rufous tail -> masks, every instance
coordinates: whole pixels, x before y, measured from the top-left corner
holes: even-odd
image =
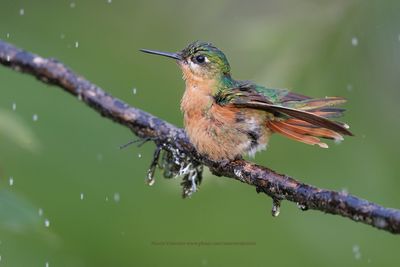
[[[343,136],[327,124],[325,129],[322,124],[316,125],[302,120],[301,116],[297,116],[295,114],[286,118],[278,118],[268,121],[267,125],[272,131],[283,135],[293,140],[312,145],[317,145],[323,148],[329,148],[326,143],[321,142],[320,138],[331,139],[339,142],[343,140]],[[334,107],[332,106],[343,103],[345,100],[341,98],[333,98],[312,99],[305,101],[301,101],[301,103],[293,103],[294,108],[300,111],[305,111],[324,118],[333,118],[340,117],[345,109]],[[347,129],[349,126],[343,123],[335,122],[336,123],[342,125],[342,127]]]

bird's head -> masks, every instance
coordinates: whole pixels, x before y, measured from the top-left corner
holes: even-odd
[[[195,41],[179,52],[173,53],[157,51],[153,50],[141,49],[142,52],[169,57],[175,59],[183,71],[184,77],[187,81],[188,79],[192,80],[217,79],[226,76],[230,76],[230,65],[224,53],[210,43],[198,41]]]

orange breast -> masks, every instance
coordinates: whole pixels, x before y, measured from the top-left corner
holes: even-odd
[[[255,151],[265,146],[268,140],[270,134],[269,130],[265,127],[265,113],[248,109],[240,109],[230,106],[221,106],[215,103],[208,86],[197,84],[196,83],[186,88],[181,104],[181,108],[184,114],[184,121],[187,134],[199,153],[206,155],[212,159],[217,160],[227,159],[231,160],[237,157],[253,150]]]

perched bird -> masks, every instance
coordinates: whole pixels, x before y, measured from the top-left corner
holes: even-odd
[[[345,99],[341,97],[312,98],[283,89],[268,88],[249,81],[239,81],[232,78],[230,65],[224,53],[210,43],[197,41],[190,44],[181,51],[174,53],[162,52],[153,50],[141,49],[142,52],[163,56],[175,59],[182,71],[186,87],[181,103],[181,109],[184,115],[184,125],[189,138],[199,153],[214,160],[223,161],[236,159],[245,154],[254,155],[257,151],[265,149],[271,135],[277,133],[294,140],[324,148],[329,146],[325,143],[321,142],[320,138],[331,139],[338,141],[343,140],[343,135],[352,135],[347,124],[331,120],[342,115],[344,109],[334,106],[345,103]]]

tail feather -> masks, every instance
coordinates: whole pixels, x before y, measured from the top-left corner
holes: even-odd
[[[339,141],[343,140],[343,136],[340,134],[331,130],[323,128],[317,127],[312,127],[300,125],[297,124],[292,122],[290,118],[289,120],[288,120],[284,122],[279,122],[279,124],[290,130],[300,134],[307,135],[324,138],[328,139],[332,139],[338,141]]]
[[[326,143],[322,143],[319,138],[312,136],[301,134],[291,130],[280,122],[278,121],[272,121],[268,122],[268,127],[275,132],[279,133],[293,140],[305,143],[311,145],[318,145],[323,148],[328,148],[328,146]]]
[[[343,141],[343,132],[339,132],[332,128],[326,128],[321,124],[315,124],[310,120],[306,121],[299,116],[292,116],[288,118],[278,118],[274,120],[268,121],[267,126],[273,131],[281,134],[291,139],[312,145],[317,145],[323,148],[329,147],[326,143],[321,142],[320,138],[332,139],[336,141]],[[305,111],[324,118],[336,118],[341,116],[345,110],[334,106],[344,103],[346,100],[339,97],[326,97],[328,98],[316,99],[309,99],[302,101],[285,102],[285,106],[296,109],[301,111]],[[335,122],[342,127],[348,129],[348,125],[340,122]]]
[[[343,104],[347,101],[345,99],[341,97],[324,97],[326,98],[312,99],[308,99],[301,101],[297,101],[289,102],[285,103],[285,107],[286,106],[306,111],[313,111],[331,107]]]

